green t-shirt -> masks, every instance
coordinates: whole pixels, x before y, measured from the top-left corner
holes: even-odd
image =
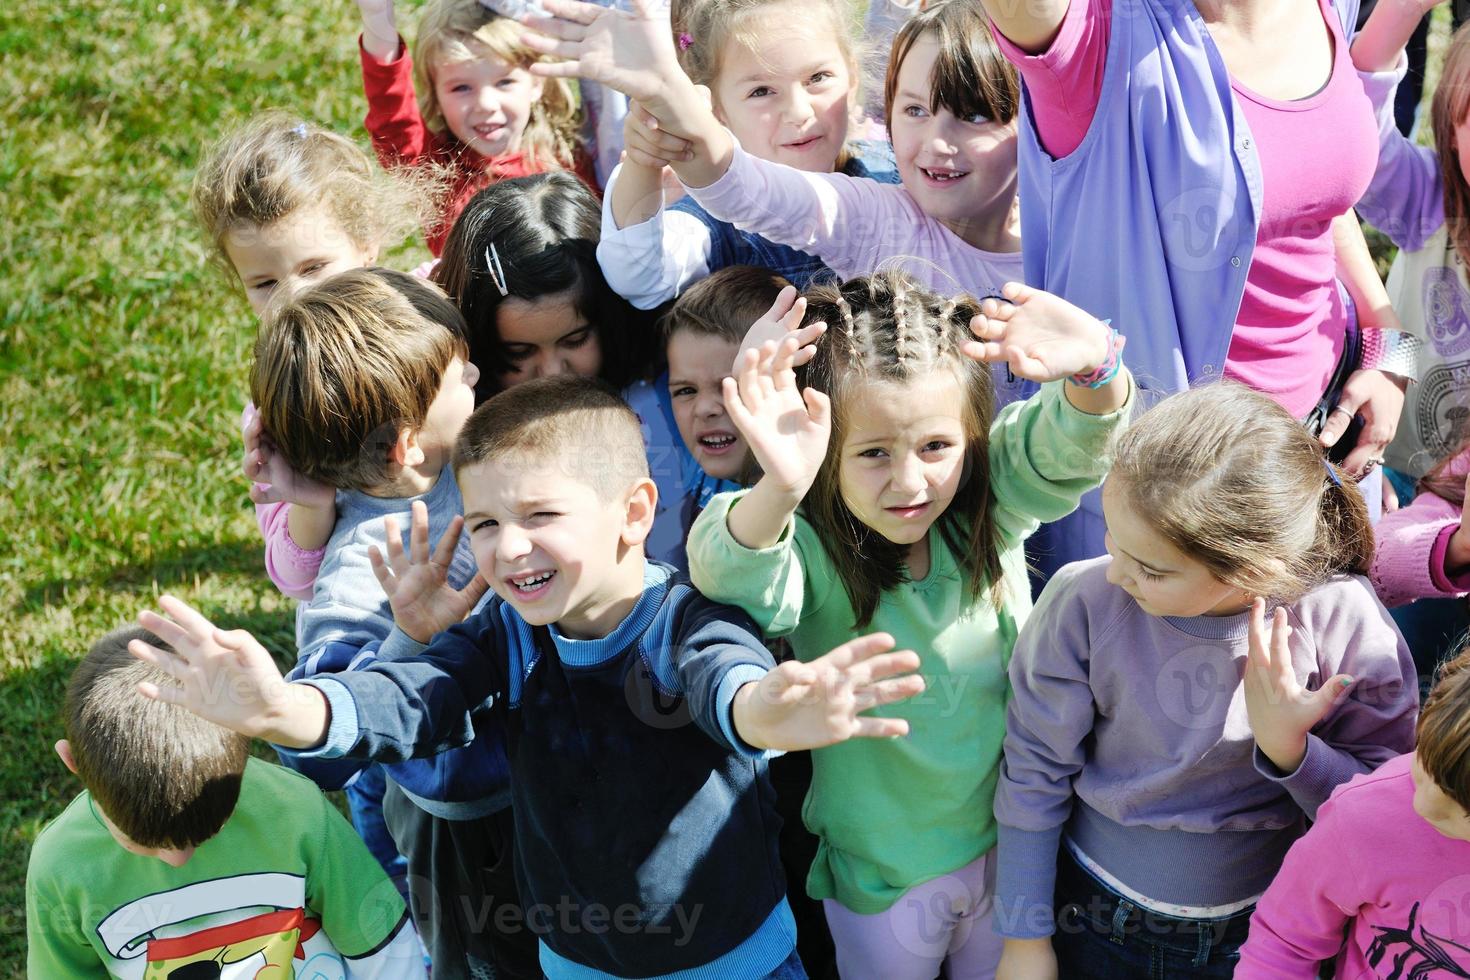
[[[89,793],[83,792],[39,834],[31,852],[27,880],[28,976],[53,980],[84,977],[154,980],[185,974],[190,963],[214,962],[221,977],[424,978],[423,958],[399,894],[348,823],[307,778],[277,766],[251,758],[247,764],[237,807],[220,832],[200,846],[181,868],[122,849],[102,822]]]
[[[997,839],[992,807],[1004,736],[1008,661],[1018,631],[1031,607],[1023,544],[1042,522],[1066,516],[1107,471],[1110,441],[1124,427],[1131,406],[1108,416],[1091,416],[1072,407],[1054,383],[1029,400],[1005,407],[991,428],[989,446],[995,522],[1006,600],[998,613],[986,592],[974,603],[968,597],[958,564],[934,526],[929,532],[930,570],[922,580],[906,582],[881,597],[871,624],[859,632],[847,593],[813,527],[799,515],[776,546],[755,552],[738,544],[729,533],[726,517],[744,493],[718,495],[691,528],[688,549],[691,579],[705,596],[746,610],[770,636],[787,636],[798,659],[811,661],[858,634],[883,631],[919,655],[927,689],[916,698],[872,711],[910,721],[910,735],[899,739],[857,739],[813,752],[813,782],[803,810],[805,823],[821,841],[806,887],[813,898],[834,898],[859,915],[882,913],[912,886],[963,867],[988,851]]]

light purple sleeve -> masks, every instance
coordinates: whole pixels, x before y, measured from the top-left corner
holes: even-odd
[[[1460,508],[1432,493],[1421,492],[1409,505],[1383,516],[1375,527],[1375,553],[1369,576],[1382,602],[1388,606],[1400,606],[1421,598],[1456,597],[1470,591],[1470,583],[1448,577],[1445,567],[1445,556],[1449,535],[1460,526]]]
[[[1367,190],[1356,206],[1359,215],[1392,239],[1399,249],[1416,252],[1444,223],[1443,189],[1438,158],[1434,150],[1416,145],[1397,131],[1393,112],[1394,94],[1406,68],[1406,59],[1402,54],[1395,70],[1374,73],[1360,72],[1360,77],[1378,116],[1380,145],[1377,170]]]
[[[728,171],[708,187],[686,189],[709,214],[740,229],[818,257],[842,277],[870,273],[885,255],[907,254],[916,238],[916,228],[933,220],[922,213],[902,187],[839,173],[812,173],[758,158],[744,151],[737,142]]]
[[[1012,695],[1008,706],[1003,765],[995,799],[995,814],[999,827],[995,931],[1010,938],[1039,938],[1053,933],[1052,901],[1058,842],[1073,805],[1073,780],[1086,762],[1086,742],[1094,727],[1095,707],[1088,666],[1091,645],[1086,607],[1074,587],[1076,566],[1067,566],[1050,580],[1018,637],[1009,666]]]
[[[280,591],[288,597],[305,600],[312,598],[314,583],[326,549],[302,549],[291,539],[288,526],[290,502],[256,504],[257,521],[266,544],[265,563],[268,576]]]
[[[1256,770],[1286,790],[1311,820],[1335,788],[1361,773],[1370,772],[1388,760],[1413,750],[1418,703],[1417,669],[1403,639],[1366,579],[1355,576],[1322,587],[1331,591],[1327,602],[1302,602],[1290,608],[1290,625],[1311,637],[1316,651],[1318,674],[1311,686],[1322,685],[1338,674],[1348,674],[1355,680],[1348,694],[1308,734],[1305,758],[1293,773],[1284,775],[1257,748],[1254,753]]]

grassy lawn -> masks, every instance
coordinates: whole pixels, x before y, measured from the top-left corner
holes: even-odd
[[[98,635],[130,620],[163,590],[179,594],[222,622],[252,629],[279,654],[291,656],[292,612],[264,577],[260,544],[238,466],[238,427],[255,319],[232,285],[209,263],[186,204],[189,184],[201,147],[255,110],[277,105],[366,141],[355,44],[356,7],[346,0],[311,5],[268,0],[79,0],[69,3],[14,0],[0,5],[0,118],[5,136],[0,153],[0,520],[8,539],[0,552],[0,732],[0,977],[24,973],[24,874],[30,842],[79,788],[51,751],[65,682],[75,660]],[[423,257],[417,251],[388,260],[407,269]]]

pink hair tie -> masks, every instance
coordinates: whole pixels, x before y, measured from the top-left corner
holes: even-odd
[[[686,50],[693,45],[694,40],[690,34],[686,32],[682,32],[678,35],[677,42],[680,50]]]

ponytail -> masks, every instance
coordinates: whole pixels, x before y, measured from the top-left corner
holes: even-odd
[[[1355,482],[1325,457],[1323,462],[1329,476],[1319,506],[1314,551],[1323,557],[1329,573],[1365,573],[1373,559],[1375,539],[1366,503]]]

